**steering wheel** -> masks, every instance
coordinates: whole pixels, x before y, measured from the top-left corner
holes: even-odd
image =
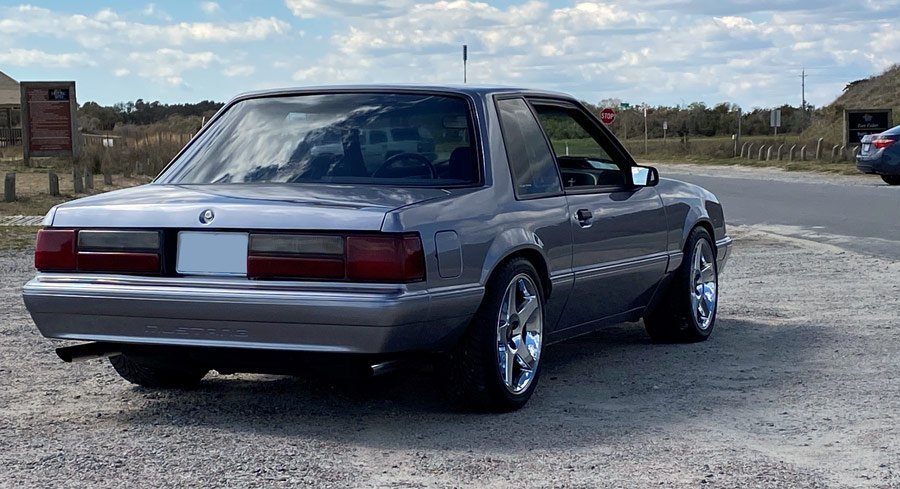
[[[382,165],[372,173],[372,177],[378,177],[380,173],[384,172],[399,162],[407,162],[417,163],[418,165],[427,169],[430,178],[434,179],[436,176],[436,171],[433,165],[429,159],[422,155],[417,153],[404,152],[392,156],[384,160]]]

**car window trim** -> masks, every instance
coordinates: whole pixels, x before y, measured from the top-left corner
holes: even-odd
[[[165,173],[178,170],[174,163],[193,146],[199,142],[216,121],[235,105],[243,101],[259,99],[339,94],[429,95],[461,99],[466,103],[470,142],[476,156],[477,180],[471,183],[439,186],[427,185],[392,185],[396,188],[436,188],[441,189],[482,188],[487,186],[487,173],[483,137],[476,99],[471,94],[452,91],[446,91],[431,89],[364,88],[325,88],[319,89],[284,90],[271,93],[250,93],[238,95],[223,105],[175,155],[149,183],[157,184],[180,185],[169,180]],[[218,185],[215,183],[202,183],[190,185]],[[389,185],[372,184],[376,186],[391,187]]]
[[[523,101],[535,120],[542,134],[544,131],[536,114],[524,94],[513,93],[515,94],[504,94],[494,95],[494,107],[497,114],[497,120],[500,127],[501,139],[503,139],[503,149],[506,156],[509,173],[512,182],[514,196],[517,201],[531,200],[554,197],[565,196],[565,190],[559,166],[552,147],[547,140],[545,135],[544,139],[555,165],[560,191],[556,192],[547,192],[522,196],[518,192],[514,174],[513,175],[512,164],[509,160],[509,155],[506,148],[505,132],[503,128],[503,122],[500,113],[499,103],[506,100],[519,99]]]
[[[626,152],[622,154],[624,148],[619,144],[614,144],[618,141],[608,133],[607,129],[582,105],[572,100],[554,98],[543,96],[524,96],[531,109],[537,118],[537,111],[532,105],[544,105],[555,106],[568,110],[574,110],[580,112],[600,134],[619,154],[611,154],[612,161],[624,175],[627,182],[623,185],[608,185],[591,187],[571,188],[566,188],[562,179],[564,194],[578,195],[596,193],[611,193],[619,191],[632,191],[635,187],[630,169],[635,166],[633,159]],[[562,171],[558,158],[547,133],[538,117],[538,121],[545,139],[550,148],[560,176]],[[615,160],[617,155],[628,166],[623,169],[623,163]],[[596,136],[587,131],[592,138]]]

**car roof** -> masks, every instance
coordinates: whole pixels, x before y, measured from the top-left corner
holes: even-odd
[[[432,92],[465,95],[475,98],[481,98],[496,94],[526,94],[534,96],[541,96],[560,97],[572,99],[571,95],[555,91],[496,85],[451,85],[387,84],[356,84],[354,85],[336,85],[280,88],[248,92],[243,93],[235,97],[232,102],[243,99],[316,93],[355,92],[367,92],[371,91],[382,92],[409,93]]]

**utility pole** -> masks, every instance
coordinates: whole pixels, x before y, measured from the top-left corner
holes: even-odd
[[[463,44],[463,56],[464,76],[464,84],[467,84],[467,45]]]
[[[800,76],[801,77],[802,95],[802,104],[801,108],[805,114],[807,105],[805,95],[805,80],[807,76],[805,73],[805,69],[804,67]]]
[[[648,152],[648,132],[647,113],[648,107],[646,103],[643,104],[644,129],[645,129],[644,152],[646,155]]]

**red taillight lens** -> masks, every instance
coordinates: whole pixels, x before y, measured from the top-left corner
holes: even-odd
[[[74,271],[77,265],[76,252],[76,230],[52,230],[44,229],[37,232],[35,250],[35,268],[40,271]]]
[[[404,236],[348,236],[347,241],[347,276],[348,280],[369,281],[400,282],[412,282],[424,280],[425,276],[424,254],[420,237],[411,235]]]
[[[77,271],[105,272],[121,272],[142,273],[147,272],[151,273],[160,271],[159,254],[149,253],[115,252],[78,252],[77,259]]]
[[[262,279],[321,279],[378,282],[410,282],[423,280],[425,275],[424,255],[421,242],[417,235],[353,235],[347,236],[319,235],[279,234],[251,234],[247,265],[248,277]]]
[[[247,272],[249,278],[297,278],[320,279],[343,279],[345,275],[344,259],[322,258],[257,256],[248,255]]]
[[[882,138],[875,139],[871,142],[876,149],[883,149],[893,145],[896,141],[895,139],[887,138],[882,137]]]
[[[35,266],[39,271],[127,272],[132,273],[156,273],[160,271],[160,240],[159,233],[154,231],[106,231],[48,230],[38,231],[36,243]]]

